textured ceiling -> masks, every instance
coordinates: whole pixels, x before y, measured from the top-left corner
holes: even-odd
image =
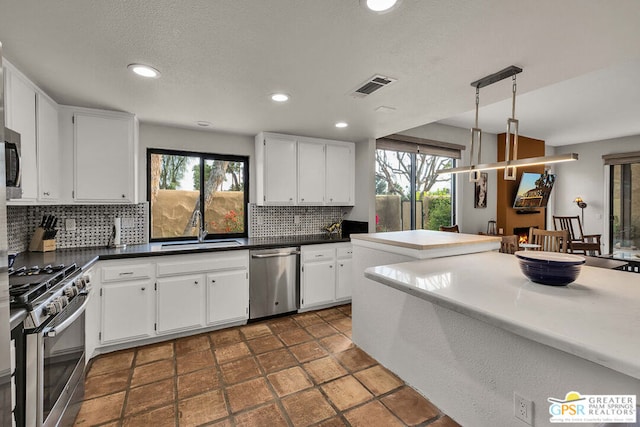
[[[525,70],[518,76],[519,88],[518,115],[529,136],[545,139],[551,136],[555,145],[573,142],[569,122],[601,122],[610,129],[598,139],[640,132],[619,114],[640,116],[637,82],[618,80],[616,72],[627,73],[640,57],[640,2],[636,0],[605,2],[598,0],[535,1],[458,1],[404,0],[395,12],[379,15],[364,10],[357,0],[175,0],[95,1],[79,0],[0,0],[0,36],[6,57],[59,103],[136,112],[141,121],[191,127],[201,120],[212,122],[215,130],[253,135],[261,130],[354,140],[378,137],[451,117],[450,125],[469,126],[474,97],[470,82],[514,63]],[[398,82],[363,99],[353,98],[348,94],[366,79],[377,73],[397,78]],[[140,81],[125,68],[131,62],[147,63],[162,71],[162,79]],[[481,90],[482,105],[491,105],[510,97],[509,84],[504,82]],[[274,104],[267,95],[277,91],[288,92],[292,98],[287,104]],[[535,90],[550,90],[552,103],[542,95],[536,102]],[[584,107],[593,116],[581,117],[573,112],[576,106]],[[510,109],[506,108],[493,113],[503,124]],[[351,125],[345,129],[334,129],[333,124],[342,119]],[[609,84],[621,90],[612,101]],[[579,80],[591,76],[590,87],[583,87]],[[378,106],[393,107],[393,111],[375,112]],[[615,117],[619,120],[612,127],[604,122]],[[490,109],[480,117],[490,123]],[[561,91],[565,80],[572,90]],[[534,99],[527,107],[526,96]]]

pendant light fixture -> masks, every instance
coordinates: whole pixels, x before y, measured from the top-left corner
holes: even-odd
[[[471,139],[470,162],[471,166],[475,165],[480,164],[481,158],[482,129],[478,127],[479,107],[479,91],[480,87],[476,85],[475,113],[475,124],[473,128],[471,128]],[[481,175],[479,171],[471,171],[469,174],[469,182],[479,182]],[[474,151],[474,147],[477,140],[477,158],[475,164],[473,160]]]
[[[470,162],[469,166],[443,169],[436,171],[437,174],[462,173],[469,172],[469,181],[478,182],[481,171],[504,169],[504,180],[516,180],[517,167],[522,167],[578,160],[578,154],[574,153],[518,159],[518,142],[519,122],[515,117],[515,101],[517,89],[516,76],[523,69],[513,65],[471,83],[476,89],[476,101],[475,124],[471,131],[471,143]],[[507,119],[507,131],[505,153],[505,161],[485,164],[480,164],[482,131],[478,126],[479,96],[479,89],[510,77],[512,77],[512,112],[511,117]],[[476,159],[474,163],[474,153],[477,145]],[[510,139],[513,134],[513,140]],[[513,144],[513,150],[510,149]]]
[[[505,148],[505,160],[510,161],[510,151],[511,143],[510,139],[511,135],[511,128],[513,124],[513,160],[517,160],[518,141],[519,121],[515,117],[515,103],[517,86],[516,81],[516,74],[513,74],[512,79],[512,113],[511,117],[507,119],[506,139]],[[516,180],[516,166],[506,166],[504,170],[504,180]]]

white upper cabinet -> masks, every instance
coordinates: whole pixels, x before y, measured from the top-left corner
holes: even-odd
[[[36,89],[32,83],[11,66],[6,65],[6,82],[5,121],[7,127],[19,133],[21,137],[22,199],[15,199],[24,202],[32,202],[37,199],[38,193],[36,133]]]
[[[38,174],[38,199],[42,201],[56,201],[60,198],[61,183],[59,125],[57,105],[43,94],[37,93],[37,152]]]
[[[74,109],[73,114],[74,170],[74,187],[73,198],[75,202],[104,203],[136,203],[136,195],[137,122],[133,114],[95,110],[81,109]]]
[[[355,158],[355,145],[350,142],[337,141],[297,136],[267,133],[260,133],[256,138],[257,205],[329,205],[348,206],[354,204]]]
[[[258,204],[271,205],[296,205],[296,172],[297,156],[296,139],[265,135],[261,138],[256,138],[257,179],[258,185],[257,193]]]
[[[16,69],[11,64],[6,63],[6,86],[7,90],[5,114],[7,127],[21,134],[21,147],[22,199],[11,199],[9,203],[32,204],[39,202],[55,202],[59,200],[61,179],[60,174],[60,145],[58,121],[58,105],[53,101]]]
[[[355,160],[354,145],[338,145],[328,144],[326,147],[326,158],[325,203],[329,205],[349,206],[354,205],[355,177],[354,171],[355,167]]]
[[[324,184],[325,170],[325,145],[320,143],[298,142],[298,199],[297,197],[298,204],[305,205],[322,205],[324,202],[324,194],[325,188]]]

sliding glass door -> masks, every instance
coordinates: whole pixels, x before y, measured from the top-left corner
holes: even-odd
[[[448,226],[454,224],[454,175],[436,175],[437,170],[453,166],[454,158],[399,150],[378,148],[376,152],[375,178],[376,192],[376,231],[394,231],[418,229],[436,230],[442,225]]]
[[[614,256],[627,258],[640,255],[640,163],[633,163],[613,164],[610,168],[611,173],[610,206],[611,211],[610,222],[610,246]]]

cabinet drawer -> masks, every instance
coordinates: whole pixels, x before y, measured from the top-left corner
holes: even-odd
[[[102,267],[102,282],[112,282],[130,280],[151,278],[152,272],[152,264],[133,264],[131,265],[123,265]]]
[[[302,250],[302,261],[305,262],[321,261],[330,260],[335,258],[335,251],[332,247],[328,249],[308,250],[309,251]]]
[[[343,247],[341,248],[337,248],[337,258],[352,258],[352,254],[353,250],[352,247]]]
[[[244,252],[239,254],[223,254],[195,260],[178,260],[170,262],[158,262],[156,273],[158,277],[181,274],[185,274],[198,273],[217,270],[248,269],[248,252]]]

